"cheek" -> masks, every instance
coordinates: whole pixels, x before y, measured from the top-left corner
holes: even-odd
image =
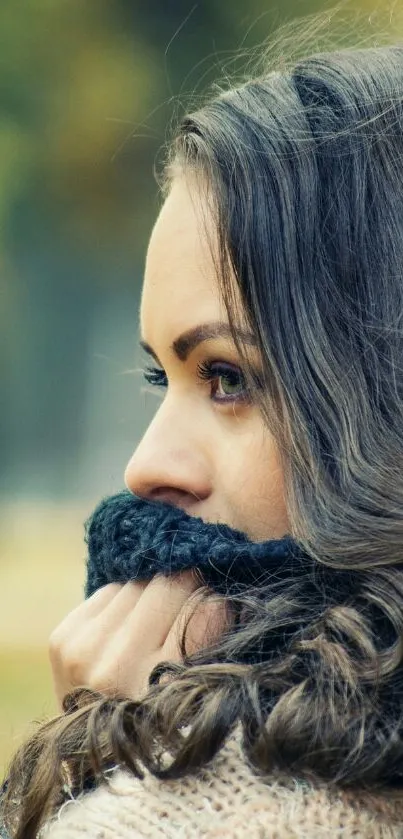
[[[280,538],[287,533],[288,521],[285,505],[282,467],[274,439],[259,421],[245,434],[234,435],[228,448],[225,466],[222,473],[225,484],[224,492],[231,510],[231,516],[235,527],[244,531],[254,540],[259,541],[271,538]]]

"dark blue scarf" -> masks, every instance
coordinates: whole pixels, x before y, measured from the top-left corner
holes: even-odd
[[[86,524],[86,537],[89,553],[87,567],[86,596],[90,596],[100,587],[108,583],[150,579],[157,574],[171,575],[187,569],[198,569],[205,584],[220,594],[226,594],[233,598],[253,591],[254,602],[261,596],[265,604],[265,617],[259,627],[252,611],[249,615],[244,611],[237,616],[238,626],[251,619],[255,620],[255,634],[252,647],[238,648],[236,655],[237,661],[259,663],[282,655],[289,644],[329,607],[345,603],[358,596],[362,580],[361,573],[333,569],[312,559],[291,536],[254,543],[246,535],[223,524],[206,523],[166,503],[146,501],[126,491],[102,501]],[[280,601],[289,603],[284,624],[278,621],[278,605]],[[271,622],[269,604],[275,598],[276,602]]]
[[[283,574],[306,575],[312,563],[290,536],[263,542],[253,542],[246,535],[223,524],[206,523],[169,504],[145,500],[125,491],[101,501],[86,525],[86,537],[89,553],[87,568],[86,597],[90,596],[100,587],[108,583],[150,579],[157,574],[171,575],[188,569],[197,568],[202,574],[206,584],[220,593],[234,594],[246,585],[256,586],[271,575]]]

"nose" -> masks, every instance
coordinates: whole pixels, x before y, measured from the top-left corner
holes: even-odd
[[[187,511],[195,508],[201,502],[208,498],[212,491],[211,476],[207,454],[203,446],[203,441],[198,434],[198,426],[194,423],[186,410],[174,410],[170,407],[168,398],[166,398],[148,428],[128,463],[125,472],[125,483],[128,489],[136,495],[151,500],[168,502]]]

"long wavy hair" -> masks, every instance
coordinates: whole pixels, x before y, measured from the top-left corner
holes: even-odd
[[[397,788],[403,781],[403,45],[359,46],[308,53],[295,60],[284,55],[281,38],[276,43],[278,62],[262,64],[256,75],[214,95],[179,125],[165,164],[165,189],[177,175],[197,177],[211,203],[218,239],[217,274],[237,346],[251,378],[247,351],[234,332],[240,317],[234,302],[233,275],[241,292],[242,310],[258,340],[264,372],[264,388],[256,393],[266,423],[275,435],[282,460],[290,532],[319,563],[351,571],[351,595],[342,606],[330,606],[326,591],[312,603],[305,602],[294,580],[249,591],[230,601],[242,618],[213,645],[187,657],[185,629],[182,638],[183,664],[161,664],[151,673],[148,694],[137,702],[121,696],[102,696],[83,689],[65,699],[65,713],[41,726],[13,759],[3,806],[5,825],[15,839],[30,839],[61,804],[66,777],[74,795],[95,783],[106,782],[106,770],[116,762],[141,778],[144,767],[160,778],[176,778],[195,771],[211,760],[237,725],[242,727],[242,749],[256,772],[267,775],[275,768],[346,787]],[[291,634],[280,655],[248,665],[236,663],[238,649],[258,647],[261,636],[299,622],[299,629]],[[201,597],[217,596],[203,590]]]

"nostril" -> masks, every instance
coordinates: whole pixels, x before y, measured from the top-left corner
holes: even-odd
[[[158,487],[151,490],[148,494],[148,498],[151,500],[158,501],[170,504],[174,506],[181,507],[188,506],[191,501],[193,504],[196,499],[187,492],[173,488]]]
[[[174,497],[177,498],[177,493],[171,492],[169,490],[161,488],[155,488],[148,493],[148,498],[153,501],[159,501],[167,503],[174,503]]]

